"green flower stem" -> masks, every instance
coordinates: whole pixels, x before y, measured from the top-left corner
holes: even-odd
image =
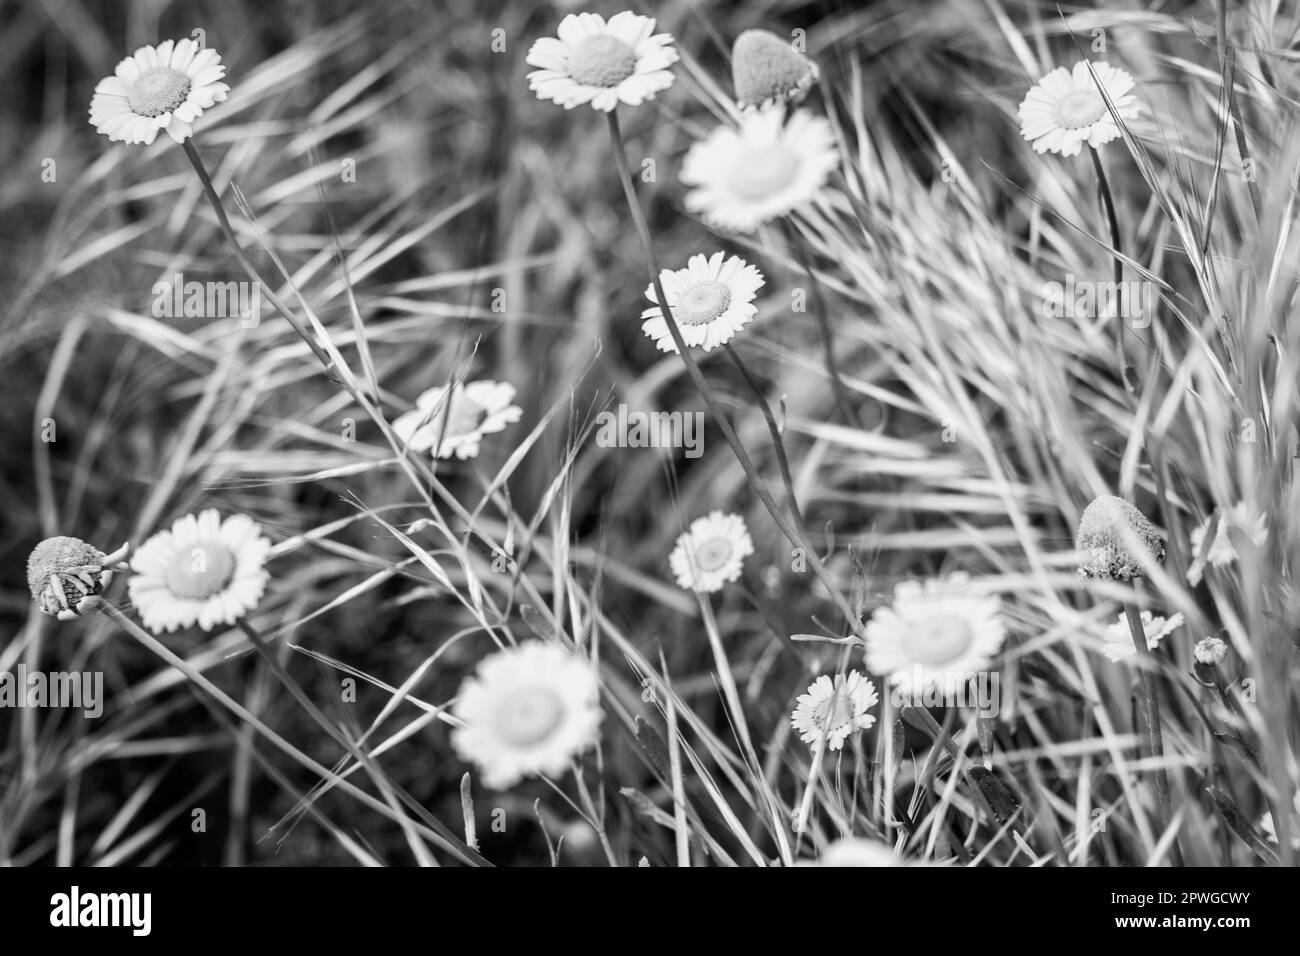
[[[1144,700],[1149,742],[1149,749],[1154,760],[1161,761],[1164,755],[1159,701],[1155,681],[1155,671],[1156,663],[1149,647],[1140,613],[1136,605],[1126,601],[1123,607],[1139,658],[1139,676]],[[1167,772],[1162,765],[1158,765],[1155,772],[1155,782],[1158,804],[1158,821],[1161,834],[1166,831],[1171,817],[1171,799]],[[1176,866],[1183,866],[1176,837],[1170,848],[1171,862]]]

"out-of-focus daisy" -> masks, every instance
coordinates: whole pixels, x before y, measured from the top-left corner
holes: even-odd
[[[795,112],[783,126],[783,110],[778,108],[748,113],[741,118],[739,131],[723,125],[688,151],[681,170],[682,181],[695,188],[685,198],[686,209],[699,214],[709,225],[738,232],[750,232],[766,221],[784,215],[812,201],[839,162],[831,125],[824,119],[802,110]]]
[[[1085,577],[1127,582],[1141,575],[1144,561],[1159,564],[1165,557],[1164,544],[1157,530],[1141,511],[1125,499],[1110,495],[1102,495],[1093,500],[1085,509],[1081,517],[1075,541],[1080,573]]]
[[[791,716],[791,724],[800,734],[802,741],[814,747],[822,736],[826,738],[828,748],[833,751],[840,750],[848,736],[855,731],[868,729],[875,723],[876,717],[867,712],[879,702],[873,683],[854,669],[845,674],[836,675],[834,679],[826,675],[819,676],[809,687],[806,693],[797,697],[797,705]]]
[[[1126,615],[1121,613],[1116,621],[1107,628],[1102,652],[1113,662],[1119,662],[1136,655],[1136,649]],[[1140,615],[1149,650],[1155,650],[1161,641],[1184,623],[1184,616],[1177,612],[1167,619],[1161,616],[1155,616],[1148,610],[1143,610]]]
[[[719,591],[726,583],[738,580],[743,569],[743,560],[755,551],[744,521],[740,516],[716,510],[693,521],[688,531],[680,535],[670,556],[670,566],[680,587],[703,592]]]
[[[899,867],[910,865],[885,844],[876,840],[856,837],[843,837],[827,845],[819,858],[815,861],[801,861],[800,865],[809,866],[834,867]]]
[[[151,144],[161,129],[175,141],[181,144],[192,135],[192,123],[207,109],[227,98],[229,87],[222,80],[225,70],[218,52],[201,48],[190,38],[178,41],[168,40],[156,46],[143,46],[118,63],[113,76],[101,80],[95,89],[90,106],[90,121],[98,131],[112,140],[135,144]]]
[[[1257,548],[1263,546],[1267,540],[1268,534],[1266,518],[1263,514],[1252,515],[1246,502],[1240,502],[1218,516],[1211,515],[1190,534],[1190,543],[1193,560],[1187,572],[1188,582],[1194,586],[1199,585],[1207,566],[1221,567],[1236,561],[1238,555],[1230,535],[1235,533],[1247,536]],[[1207,545],[1206,540],[1212,522],[1216,529],[1213,539]]]
[[[531,641],[496,653],[481,662],[475,675],[463,681],[453,713],[463,724],[452,733],[452,744],[463,759],[478,766],[485,786],[498,790],[510,787],[524,777],[535,774],[558,775],[565,770],[571,760],[596,742],[600,719],[598,678],[590,664],[557,646]]]
[[[607,23],[598,13],[569,14],[560,22],[557,38],[541,38],[533,43],[525,62],[538,69],[528,74],[530,88],[543,100],[550,100],[567,109],[589,102],[596,110],[610,112],[620,103],[638,105],[673,84],[673,75],[668,68],[679,59],[668,33],[654,34],[655,20],[626,11],[614,15]]]
[[[440,444],[435,457],[468,459],[478,455],[482,438],[488,434],[499,432],[522,417],[522,409],[512,403],[517,391],[512,384],[484,380],[470,383],[455,383],[447,400],[448,387],[440,386],[426,391],[418,397],[415,410],[403,414],[393,424],[394,432],[416,452],[431,451],[436,441]]]
[[[764,285],[764,278],[756,268],[737,257],[724,258],[724,252],[717,252],[707,258],[702,254],[692,255],[686,268],[679,270],[662,270],[659,277],[671,311],[688,346],[699,346],[708,351],[726,342],[756,315],[757,308],[753,303],[756,293]],[[643,333],[655,340],[660,351],[678,351],[658,305],[643,311]],[[653,283],[647,287],[646,296],[651,302],[657,302]]]
[[[215,508],[183,517],[174,522],[171,529],[155,534],[140,547],[130,565],[136,573],[128,582],[129,595],[147,628],[167,632],[196,624],[204,630],[233,623],[257,605],[269,577],[263,566],[271,546],[257,523],[243,515],[233,515],[223,521]]]
[[[1216,666],[1226,658],[1229,646],[1221,639],[1213,636],[1206,636],[1193,647],[1193,657],[1197,663],[1207,666]]]
[[[1098,86],[1104,88],[1116,112],[1126,122],[1135,118],[1142,107],[1131,92],[1135,82],[1127,72],[1101,61],[1093,61],[1089,71],[1089,61],[1081,60],[1070,70],[1060,66],[1047,74],[1031,88],[1019,107],[1022,137],[1031,142],[1036,152],[1052,152],[1067,156],[1078,154],[1085,142],[1093,148],[1119,137],[1119,128]]]
[[[877,609],[865,629],[865,660],[870,671],[887,676],[903,696],[915,696],[934,686],[949,692],[960,682],[989,668],[1005,637],[999,597],[978,592],[965,572],[954,573],[945,578],[898,583],[892,605]]]
[[[806,56],[776,34],[760,29],[751,29],[741,33],[733,43],[732,60],[733,83],[737,102],[742,108],[764,108],[788,102],[797,103],[804,99],[819,75],[818,67]]]
[[[1259,823],[1261,829],[1268,840],[1273,843],[1278,843],[1278,837],[1275,822],[1270,810],[1264,814]],[[1295,828],[1295,822],[1300,819],[1300,791],[1296,792],[1293,801],[1296,816],[1292,823]],[[1291,842],[1294,849],[1300,850],[1300,832],[1292,836]]]

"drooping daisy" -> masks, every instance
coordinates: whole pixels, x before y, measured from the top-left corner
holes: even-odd
[[[167,632],[197,624],[203,630],[233,623],[258,604],[269,576],[263,566],[271,546],[256,523],[245,515],[234,515],[222,521],[217,510],[211,509],[177,519],[170,530],[159,532],[141,545],[130,565],[136,573],[128,582],[129,595],[148,629]]]
[[[567,109],[589,102],[595,110],[610,112],[620,103],[636,105],[649,100],[672,84],[674,77],[668,68],[678,60],[671,34],[654,34],[655,20],[626,11],[614,15],[607,23],[598,13],[569,14],[560,22],[557,38],[539,38],[526,56],[526,63],[538,69],[528,74],[529,86],[541,100],[550,100]]]
[[[659,277],[670,308],[687,346],[699,346],[708,351],[730,340],[738,330],[753,319],[758,310],[753,301],[757,292],[764,284],[764,278],[756,268],[737,257],[724,258],[724,252],[717,252],[707,258],[702,254],[692,255],[686,268],[679,270],[662,270]],[[643,333],[655,340],[658,349],[667,352],[678,352],[658,305],[643,311]],[[653,282],[647,287],[646,296],[652,303],[657,301]]]
[[[804,99],[819,75],[817,65],[786,40],[767,30],[751,29],[741,33],[734,42],[732,53],[733,84],[738,105],[742,108],[763,108],[785,103],[798,103]]]
[[[1136,655],[1136,649],[1126,615],[1121,613],[1116,622],[1107,627],[1103,652],[1112,662],[1119,662]],[[1148,648],[1155,651],[1161,641],[1184,623],[1184,616],[1177,612],[1167,619],[1161,616],[1155,616],[1148,610],[1143,610],[1140,615]]]
[[[1188,582],[1193,586],[1199,585],[1207,566],[1223,567],[1233,562],[1239,557],[1230,536],[1234,533],[1248,536],[1256,547],[1261,547],[1266,543],[1268,535],[1267,523],[1264,514],[1252,515],[1246,502],[1240,502],[1219,516],[1211,515],[1189,535],[1193,560],[1187,572]],[[1212,522],[1216,529],[1213,539],[1207,545],[1206,540]]]
[[[29,555],[27,570],[30,594],[42,612],[64,621],[72,620],[84,614],[93,604],[92,598],[104,592],[110,585],[114,571],[126,566],[122,564],[131,549],[128,543],[110,556],[77,537],[56,536],[41,541]]]
[[[1164,544],[1157,530],[1141,511],[1125,499],[1110,495],[1102,495],[1093,500],[1085,509],[1081,516],[1075,543],[1080,572],[1084,577],[1127,582],[1141,575],[1144,562],[1161,563],[1165,556]]]
[[[739,578],[743,569],[743,559],[754,553],[754,546],[742,517],[717,510],[693,521],[688,531],[680,535],[670,556],[670,566],[680,587],[703,592],[714,592]]]
[[[892,605],[877,609],[865,629],[865,660],[870,671],[886,676],[904,697],[918,696],[934,686],[950,693],[959,683],[989,668],[1005,637],[999,597],[978,592],[965,572],[954,573],[945,578],[898,583]]]
[[[1096,148],[1120,136],[1117,123],[1098,86],[1104,88],[1116,113],[1126,122],[1135,118],[1142,107],[1131,92],[1135,82],[1127,72],[1101,61],[1093,61],[1089,71],[1089,61],[1081,60],[1070,70],[1060,66],[1047,74],[1031,88],[1019,107],[1022,137],[1031,142],[1036,152],[1055,152],[1067,157],[1079,153],[1084,143]]]
[[[90,105],[90,123],[110,140],[136,144],[152,144],[161,129],[175,141],[180,144],[191,136],[193,122],[207,109],[227,98],[229,87],[221,80],[225,73],[219,53],[210,49],[202,49],[190,38],[177,41],[168,40],[155,47],[145,45],[118,63],[113,76],[104,79],[96,86]]]
[[[454,383],[448,400],[448,387],[440,386],[426,391],[418,397],[415,409],[400,416],[393,424],[394,432],[416,452],[430,451],[436,442],[440,445],[435,457],[468,459],[479,455],[481,440],[485,435],[498,432],[521,419],[523,410],[512,403],[517,391],[512,384],[485,380],[469,383]]]
[[[815,747],[819,739],[824,736],[829,750],[839,751],[850,734],[858,730],[870,729],[877,718],[867,712],[879,702],[873,683],[854,669],[845,674],[836,675],[834,679],[826,675],[819,676],[809,687],[807,692],[797,698],[797,705],[791,716],[791,724],[800,734],[802,741]]]
[[[452,744],[463,759],[478,766],[485,786],[497,790],[509,788],[525,776],[562,774],[571,760],[596,742],[601,716],[597,675],[590,664],[559,647],[533,640],[494,654],[480,663],[475,676],[467,678],[461,686],[453,713],[463,724],[452,733]]]
[[[723,125],[687,152],[680,176],[685,184],[696,187],[684,198],[687,210],[697,213],[711,226],[743,233],[753,231],[766,221],[784,215],[810,202],[824,185],[829,174],[839,164],[832,127],[826,120],[803,110],[796,111],[784,125],[782,108],[745,113],[737,130]]]

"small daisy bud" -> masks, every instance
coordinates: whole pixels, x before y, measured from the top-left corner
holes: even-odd
[[[1112,495],[1102,495],[1087,506],[1080,520],[1075,546],[1080,560],[1079,570],[1084,577],[1128,582],[1141,574],[1143,562],[1136,548],[1145,550],[1147,561],[1158,563],[1163,561],[1165,554],[1163,542],[1152,523],[1130,502]]]
[[[757,107],[786,102],[797,103],[803,100],[818,77],[818,68],[813,62],[775,34],[764,30],[748,30],[739,35],[733,46],[733,80],[737,101],[741,108]]]
[[[1194,659],[1200,664],[1208,666],[1216,666],[1226,658],[1228,648],[1225,642],[1217,637],[1210,636],[1203,639],[1196,644],[1193,650]]]
[[[77,616],[79,607],[85,598],[100,593],[111,581],[111,570],[104,567],[108,562],[105,553],[78,538],[66,536],[56,536],[44,540],[31,552],[28,562],[28,583],[33,599],[44,614],[69,619]]]

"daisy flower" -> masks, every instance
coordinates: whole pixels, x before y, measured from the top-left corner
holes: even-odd
[[[468,459],[479,455],[481,440],[485,435],[502,431],[508,425],[519,421],[523,410],[512,403],[517,391],[511,384],[485,380],[466,384],[454,383],[447,400],[448,387],[441,386],[426,391],[417,398],[416,409],[401,415],[393,424],[394,432],[415,452],[431,451],[436,441],[439,447],[435,457]]]
[[[809,58],[793,48],[791,43],[766,30],[752,29],[741,33],[733,43],[732,59],[733,81],[737,103],[743,108],[763,108],[788,102],[797,103],[803,100],[819,76],[818,68]]]
[[[452,733],[452,742],[459,755],[479,768],[485,786],[496,790],[507,789],[526,776],[535,774],[556,775],[563,773],[571,760],[596,742],[601,717],[598,680],[592,666],[559,647],[533,640],[495,654],[481,662],[475,675],[462,683],[453,713],[463,724]]]
[[[264,591],[268,576],[263,566],[271,546],[256,523],[244,515],[233,515],[223,522],[217,510],[211,508],[197,515],[191,514],[177,520],[170,529],[154,535],[140,547],[130,565],[135,574],[128,582],[129,595],[148,629],[168,632],[196,624],[206,632],[219,625],[231,624],[256,606]]]
[[[717,252],[707,258],[702,254],[692,255],[685,270],[661,270],[659,278],[672,313],[687,346],[701,346],[708,351],[726,342],[756,315],[758,309],[753,303],[756,293],[764,284],[764,278],[756,268],[737,257],[724,258],[724,253]],[[656,305],[643,311],[643,333],[655,340],[658,349],[667,352],[678,352],[660,308]],[[646,297],[652,302],[658,302],[652,282],[646,289]]]
[[[229,87],[221,80],[225,73],[219,53],[210,49],[202,49],[190,38],[177,41],[167,40],[157,46],[143,46],[117,64],[114,75],[101,80],[95,89],[90,106],[90,121],[97,131],[115,141],[136,144],[152,144],[161,129],[178,143],[186,141],[193,132],[192,123],[207,109],[227,98]]]
[[[1163,541],[1151,522],[1130,502],[1113,495],[1101,495],[1088,505],[1081,516],[1075,544],[1080,573],[1085,577],[1128,582],[1141,575],[1144,561],[1159,563],[1166,557]]]
[[[796,111],[784,126],[782,108],[747,113],[741,118],[739,131],[723,125],[689,150],[683,162],[681,178],[687,185],[697,187],[688,193],[685,200],[687,210],[700,214],[708,225],[741,233],[751,232],[770,219],[784,215],[812,201],[839,162],[832,128],[826,120],[805,111]]]
[[[1037,153],[1052,152],[1067,156],[1077,155],[1084,143],[1095,148],[1119,137],[1119,127],[1098,86],[1104,89],[1116,113],[1127,122],[1135,118],[1142,107],[1133,95],[1134,81],[1127,72],[1101,61],[1091,62],[1082,59],[1070,70],[1060,66],[1044,76],[1031,88],[1019,107],[1022,137],[1031,142]]]
[[[791,724],[800,734],[802,740],[813,747],[824,734],[829,750],[840,750],[848,736],[855,731],[869,729],[875,722],[875,716],[867,712],[879,702],[874,684],[854,669],[846,674],[836,675],[833,682],[829,676],[821,675],[809,686],[807,692],[797,698],[797,705],[791,716]]]
[[[655,20],[625,11],[615,15],[607,22],[600,15],[592,13],[569,14],[560,22],[557,38],[546,37],[536,40],[526,57],[526,63],[538,69],[528,74],[529,86],[541,100],[550,100],[567,109],[589,102],[595,110],[610,112],[620,103],[636,105],[649,100],[672,84],[674,77],[668,68],[679,59],[668,33],[654,34]]]
[[[1267,522],[1263,514],[1252,515],[1246,502],[1240,502],[1220,516],[1211,515],[1190,534],[1190,542],[1193,561],[1187,572],[1188,581],[1193,586],[1197,586],[1203,577],[1206,566],[1222,567],[1232,563],[1239,557],[1229,534],[1234,531],[1247,536],[1257,548],[1266,544],[1268,535]],[[1207,545],[1206,540],[1212,523],[1216,530],[1213,538]]]
[[[715,510],[708,515],[695,520],[688,531],[680,535],[670,556],[670,566],[680,587],[703,592],[716,592],[726,584],[739,578],[743,568],[743,560],[755,551],[744,521],[740,516]]]
[[[972,675],[988,669],[1006,637],[1001,617],[1001,602],[997,596],[978,593],[965,573],[957,572],[945,578],[898,583],[892,605],[877,609],[865,629],[865,659],[870,671],[887,676],[904,697],[916,696],[935,686],[947,692]]]
[[[842,868],[847,867],[899,867],[908,865],[906,861],[898,855],[888,845],[876,840],[853,837],[843,837],[827,845],[818,859],[814,862],[801,863],[801,865]]]
[[[1216,666],[1226,658],[1228,651],[1228,646],[1222,639],[1212,636],[1207,636],[1198,642],[1193,649],[1193,656],[1196,662],[1206,666]]]
[[[1119,662],[1134,656],[1136,652],[1131,630],[1125,614],[1121,613],[1115,622],[1106,629],[1103,653],[1113,662]],[[1149,610],[1143,610],[1140,615],[1148,648],[1155,651],[1161,641],[1184,623],[1184,616],[1180,613],[1176,613],[1167,619],[1160,616],[1153,616]]]

